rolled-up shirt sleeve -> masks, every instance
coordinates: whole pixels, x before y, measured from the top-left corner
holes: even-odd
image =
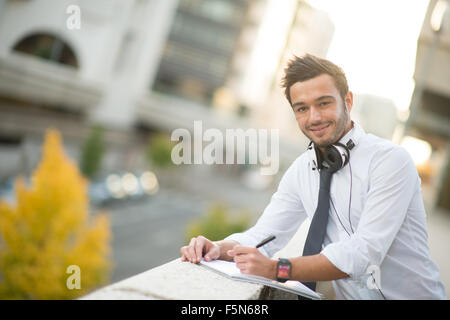
[[[306,217],[307,217],[299,195],[300,191],[299,186],[300,173],[298,164],[299,158],[297,158],[284,174],[280,182],[277,190],[273,195],[270,202],[258,220],[256,224],[245,232],[233,234],[224,239],[236,241],[243,245],[252,246],[256,246],[262,239],[274,234],[277,238],[259,249],[263,254],[270,257],[283,248],[290,240]]]
[[[370,177],[367,198],[358,226],[354,233],[347,239],[329,244],[322,250],[321,254],[325,255],[331,263],[354,279],[360,279],[370,265],[380,266],[400,228],[405,218],[410,203],[415,193],[420,191],[420,180],[412,160],[404,148],[392,146],[388,149],[381,149],[370,165],[368,173]]]

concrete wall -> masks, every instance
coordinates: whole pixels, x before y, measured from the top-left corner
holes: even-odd
[[[168,300],[248,300],[273,299],[297,299],[297,296],[289,293],[255,284],[231,280],[205,268],[205,267],[176,259],[168,263],[116,283],[93,292],[81,298],[83,300],[153,300],[157,299]]]

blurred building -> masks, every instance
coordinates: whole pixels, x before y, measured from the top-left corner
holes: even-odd
[[[205,127],[224,128],[246,128],[252,126],[284,128],[287,117],[269,115],[284,98],[272,98],[280,95],[279,82],[281,71],[289,55],[310,52],[324,56],[331,40],[332,24],[324,14],[297,0],[163,0],[98,0],[94,1],[82,0],[37,0],[33,1],[3,0],[0,5],[0,144],[5,157],[0,172],[11,174],[20,167],[33,168],[45,128],[52,127],[61,130],[70,153],[76,154],[80,141],[86,137],[92,125],[100,124],[108,129],[105,136],[109,149],[117,147],[117,153],[105,160],[110,167],[117,167],[134,154],[128,150],[143,143],[135,135],[140,129],[169,132],[176,128],[192,129],[194,120],[203,120]],[[281,147],[281,157],[292,158],[293,153],[283,155],[283,151],[291,149]],[[251,95],[248,87],[252,83]]]
[[[432,205],[450,211],[450,166],[449,162],[450,148],[450,52],[450,3],[446,0],[431,0],[429,4],[420,35],[417,46],[416,65],[414,77],[416,83],[411,102],[409,119],[406,123],[405,134],[427,141],[433,147],[430,161],[437,157],[437,162],[425,164],[422,170],[424,175],[430,175],[433,187]]]
[[[356,120],[367,133],[371,133],[387,140],[392,140],[396,128],[398,124],[397,109],[393,101],[387,98],[366,94],[358,94],[354,96],[354,105],[351,111],[352,119]]]
[[[232,71],[232,61],[241,33],[247,26],[247,15],[250,6],[254,5],[254,1],[236,0],[223,1],[219,0],[208,0],[204,1],[192,0],[181,0],[178,5],[169,36],[165,45],[153,88],[157,91],[186,98],[210,105],[214,94],[217,89],[225,85],[227,79]]]
[[[135,141],[128,133],[136,119],[136,99],[147,92],[159,62],[161,48],[165,42],[177,1],[135,1],[105,0],[56,1],[49,0],[27,1],[3,1],[0,19],[0,136],[6,149],[1,156],[14,157],[17,161],[2,162],[1,174],[16,174],[18,169],[29,169],[35,165],[35,158],[39,156],[39,145],[46,128],[51,127],[61,130],[70,153],[77,151],[77,143],[86,136],[92,123],[100,123],[112,129],[106,137],[111,146],[130,146]],[[79,28],[70,23],[79,18]],[[123,157],[118,156],[118,161],[123,161]]]
[[[70,28],[69,22],[75,12],[70,10],[73,1],[62,1],[41,0],[37,1],[8,1],[4,3],[0,19],[0,51],[2,74],[0,91],[3,97],[35,108],[42,107],[48,110],[58,110],[95,121],[104,122],[112,126],[125,128],[134,122],[134,116],[130,109],[129,97],[141,95],[146,91],[159,62],[160,51],[167,35],[176,1],[122,1],[118,0],[78,1],[80,28]],[[109,103],[117,98],[122,101]]]
[[[294,1],[294,5],[288,20],[289,24],[286,39],[283,43],[283,46],[275,65],[274,76],[268,84],[266,95],[260,95],[260,99],[257,104],[255,115],[261,123],[271,127],[280,129],[280,134],[287,143],[293,146],[292,150],[294,155],[304,151],[309,141],[300,131],[291,108],[284,94],[284,90],[281,86],[281,80],[284,75],[284,71],[289,60],[295,56],[299,56],[308,53],[324,58],[326,57],[334,32],[334,26],[329,16],[324,12],[311,7],[307,2],[301,1]]]
[[[239,79],[246,69],[243,63],[248,60],[253,49],[256,36],[264,17],[264,12],[267,8],[267,0],[180,0],[174,16],[167,40],[161,53],[160,63],[150,90],[140,100],[137,121],[140,127],[167,131],[181,127],[193,130],[193,120],[203,120],[206,126],[221,129],[247,126],[246,122],[241,119],[238,112],[240,101],[237,91],[243,86]]]

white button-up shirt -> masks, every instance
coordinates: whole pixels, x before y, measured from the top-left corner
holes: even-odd
[[[350,152],[350,162],[343,168],[333,174],[330,189],[331,202],[327,229],[321,253],[337,268],[349,275],[349,278],[332,281],[337,299],[445,299],[445,289],[440,279],[438,266],[430,259],[427,242],[426,217],[420,189],[420,179],[410,156],[404,149],[386,140],[364,132],[358,124],[353,121],[354,127],[339,141],[345,145],[350,139],[356,144]],[[272,234],[276,236],[275,240],[260,248],[261,252],[267,256],[272,256],[286,245],[306,218],[312,219],[317,205],[320,179],[318,170],[314,170],[315,154],[313,148],[299,156],[285,172],[276,191],[256,224],[246,232],[233,234],[226,238],[237,241],[244,245],[255,246],[259,241]]]

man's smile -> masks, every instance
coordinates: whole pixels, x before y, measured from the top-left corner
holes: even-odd
[[[314,135],[321,137],[320,136],[324,135],[328,128],[331,124],[332,123],[328,123],[328,124],[321,125],[317,127],[311,127],[308,129],[314,133]]]

